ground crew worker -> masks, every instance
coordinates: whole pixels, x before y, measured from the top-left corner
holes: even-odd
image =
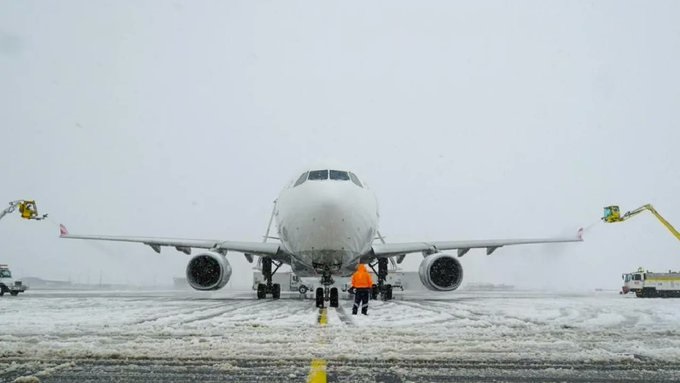
[[[372,278],[364,264],[359,264],[356,271],[353,275],[351,280],[352,288],[355,292],[355,300],[352,311],[352,315],[357,315],[359,307],[362,304],[362,314],[367,315],[369,297],[373,284]]]

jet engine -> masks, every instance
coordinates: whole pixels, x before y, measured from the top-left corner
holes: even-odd
[[[463,269],[460,263],[455,257],[448,254],[440,253],[436,253],[426,257],[421,263],[419,269],[419,276],[421,281],[424,286],[431,290],[438,291],[453,291],[459,287],[463,279]]]
[[[197,290],[216,290],[225,286],[229,280],[232,272],[232,269],[225,256],[213,253],[206,253],[197,255],[190,260],[187,266],[186,271],[187,280],[191,287]]]

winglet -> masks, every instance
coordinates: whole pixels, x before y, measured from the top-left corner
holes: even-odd
[[[60,231],[60,237],[67,236],[69,233],[66,227],[62,224],[59,225]]]
[[[579,228],[578,233],[577,231],[577,236],[580,241],[583,241],[583,234],[584,230],[583,228]]]

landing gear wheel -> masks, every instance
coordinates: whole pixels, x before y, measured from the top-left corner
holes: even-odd
[[[266,298],[266,285],[261,283],[257,285],[257,299],[262,299]]]
[[[309,289],[305,285],[301,285],[298,290],[300,294],[306,294]]]
[[[16,296],[20,293],[17,291],[14,291],[10,292],[11,296]]]
[[[392,300],[393,296],[393,290],[392,285],[388,285],[390,284],[384,286],[383,300],[387,301]]]
[[[281,288],[280,284],[273,284],[272,287],[272,295],[274,300],[280,299]]]
[[[319,308],[323,308],[324,306],[324,289],[320,287],[316,289],[316,307]]]
[[[334,287],[330,289],[330,307],[338,307],[339,303],[339,296],[338,289]]]
[[[377,300],[379,292],[378,286],[377,285],[373,285],[371,291],[371,299],[373,300]]]

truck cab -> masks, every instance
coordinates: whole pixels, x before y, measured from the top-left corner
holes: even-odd
[[[13,296],[17,296],[20,292],[24,292],[28,287],[22,283],[22,281],[17,280],[13,280],[11,272],[8,266],[0,263],[0,296],[2,296],[6,293],[9,293]]]
[[[622,277],[624,283],[622,287],[622,293],[625,294],[632,292],[637,295],[641,294],[643,287],[644,287],[645,273],[642,269],[635,272],[623,274]]]

